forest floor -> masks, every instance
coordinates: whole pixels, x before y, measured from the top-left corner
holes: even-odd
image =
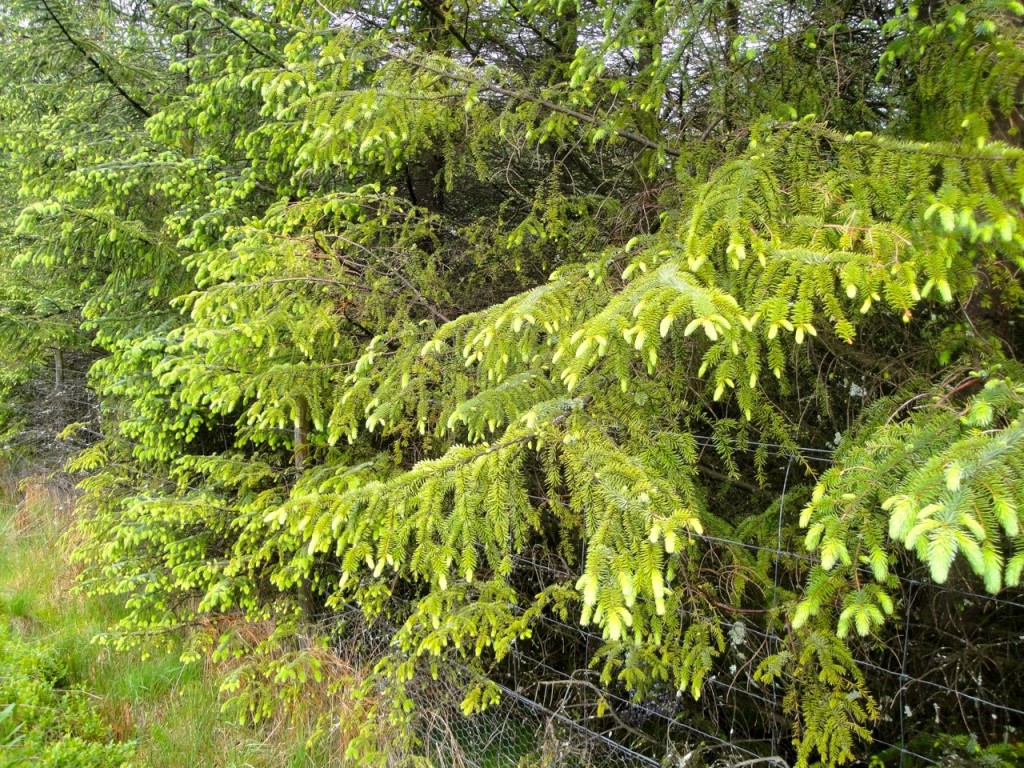
[[[75,512],[71,495],[51,484],[30,480],[0,480],[0,766],[32,765],[93,768],[299,768],[338,765],[341,759],[321,746],[311,746],[301,727],[272,722],[261,729],[232,722],[221,710],[215,672],[205,663],[183,664],[177,652],[149,653],[117,650],[93,641],[119,617],[116,600],[87,597],[74,589],[76,569],[70,558],[74,537],[68,533]]]

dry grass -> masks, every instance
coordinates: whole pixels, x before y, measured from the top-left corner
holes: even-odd
[[[300,652],[306,667],[317,670],[317,678],[309,677],[301,687],[301,701],[293,701],[277,707],[272,715],[261,722],[267,745],[291,741],[300,733],[312,739],[306,746],[310,762],[299,764],[338,768],[360,764],[345,758],[353,741],[361,735],[361,725],[374,718],[374,746],[379,753],[399,752],[400,734],[376,712],[387,710],[373,694],[367,695],[362,686],[366,680],[367,670],[354,665],[332,651],[317,646],[306,638],[296,637],[290,647],[282,646],[270,651],[265,650],[275,630],[273,621],[251,622],[239,614],[215,616],[204,620],[202,629],[208,636],[208,645],[215,646],[224,634],[231,633],[240,645],[259,658],[259,666],[250,670],[249,685],[256,687],[275,661],[280,661]],[[213,679],[223,679],[252,665],[252,657],[244,656],[215,662],[210,655],[205,659],[204,674]]]

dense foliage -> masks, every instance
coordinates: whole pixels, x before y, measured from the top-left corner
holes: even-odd
[[[697,723],[712,679],[740,663],[751,685],[784,691],[795,764],[841,765],[869,751],[885,680],[864,667],[906,630],[903,580],[911,578],[996,594],[1019,587],[1024,563],[1024,368],[1019,364],[1024,160],[1019,136],[1024,6],[1016,2],[656,2],[637,0],[455,2],[18,0],[0,11],[0,178],[4,223],[0,233],[0,408],[16,408],[27,380],[70,349],[95,357],[89,376],[102,407],[101,435],[72,464],[83,475],[83,582],[90,591],[123,594],[130,610],[118,640],[154,637],[222,615],[274,621],[275,633],[252,649],[230,621],[222,633],[197,632],[190,652],[251,657],[226,684],[241,711],[263,716],[318,672],[302,638],[341,642],[348,608],[394,632],[378,673],[390,681],[390,717],[413,717],[402,687],[419,671],[455,658],[483,681],[466,690],[465,712],[487,708],[514,647],[543,655],[549,618],[594,628],[599,642],[550,653],[556,667],[594,667],[604,682],[642,700],[684,690]],[[354,760],[387,760],[369,737],[350,746]],[[977,739],[1002,740],[1006,721],[971,723]],[[768,729],[766,713],[746,719],[749,739]],[[741,652],[744,626],[769,640]],[[1020,664],[1007,648],[977,664]]]
[[[0,762],[6,766],[31,764],[45,768],[126,768],[131,765],[134,749],[130,743],[116,743],[86,693],[79,688],[69,686],[67,673],[57,648],[43,643],[26,641],[9,631],[6,625],[9,618],[4,611],[0,615],[5,625],[0,630],[0,693],[4,706],[0,711]]]

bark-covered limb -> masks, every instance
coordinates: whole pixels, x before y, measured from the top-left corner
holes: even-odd
[[[147,119],[152,116],[152,112],[145,107],[128,93],[80,42],[76,40],[51,6],[48,0],[42,0],[42,4],[51,20],[56,24],[64,38],[78,51],[82,54],[89,63],[103,78],[109,84],[141,115]]]

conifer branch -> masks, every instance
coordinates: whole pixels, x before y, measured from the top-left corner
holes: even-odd
[[[566,115],[583,123],[599,127],[606,126],[599,118],[559,104],[548,99],[522,91],[511,90],[495,84],[481,81],[469,76],[447,71],[407,56],[395,53],[394,58],[417,68],[450,80],[458,82],[518,101],[523,101],[536,104],[554,112]],[[638,133],[624,129],[612,129],[612,134],[673,157],[679,157],[683,154],[678,150],[663,146]]]
[[[56,24],[63,36],[105,80],[110,85],[146,120],[153,114],[129,94],[96,59],[93,55],[84,48],[72,35],[51,6],[49,0],[41,0],[42,4],[51,20]]]
[[[254,43],[246,36],[237,31],[230,23],[224,21],[217,17],[206,3],[196,3],[195,6],[204,12],[212,20],[219,26],[237,39],[253,52],[270,62],[280,66],[284,64],[280,58],[269,53]]]

